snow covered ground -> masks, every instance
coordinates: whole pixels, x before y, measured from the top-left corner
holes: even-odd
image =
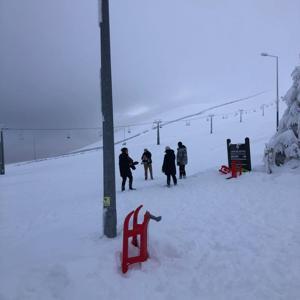
[[[241,124],[238,116],[214,119],[214,134],[209,134],[209,122],[204,118],[191,121],[189,126],[183,122],[171,124],[161,129],[161,145],[157,147],[154,129],[126,143],[132,159],[139,160],[145,146],[153,153],[154,181],[145,181],[141,164],[134,173],[134,185],[138,190],[120,192],[120,180],[116,163],[118,230],[118,238],[108,239],[102,236],[102,151],[97,151],[23,165],[11,165],[7,167],[7,174],[0,178],[0,300],[106,299],[300,299],[300,168],[297,164],[275,169],[272,175],[265,174],[262,159],[264,145],[275,131],[275,113],[273,105],[263,118],[260,112],[245,115]],[[162,221],[158,223],[151,221],[149,225],[149,245],[150,259],[141,265],[132,266],[124,276],[120,269],[120,254],[122,246],[122,229],[125,216],[140,204],[144,205],[143,212],[148,209],[153,215],[162,215]],[[247,135],[250,139],[253,171],[236,179],[227,180],[217,171],[222,164],[227,164],[226,139],[230,137],[233,143],[242,143]],[[175,150],[179,139],[187,146],[189,158],[187,169],[187,178],[179,181],[176,187],[166,188],[166,177],[160,171],[166,144]],[[122,145],[116,145],[116,161]],[[193,105],[191,113],[196,112]],[[167,114],[169,120],[173,115]]]

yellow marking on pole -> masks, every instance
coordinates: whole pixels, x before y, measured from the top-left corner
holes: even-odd
[[[111,203],[111,197],[105,196],[103,200],[103,203],[104,207],[110,207]]]

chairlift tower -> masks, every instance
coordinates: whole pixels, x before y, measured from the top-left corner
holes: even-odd
[[[160,129],[161,125],[160,125],[162,121],[160,120],[156,120],[155,119],[154,124],[156,124],[157,134],[157,145],[160,145]]]
[[[210,122],[210,134],[213,134],[213,122],[214,114],[210,114],[209,116]]]

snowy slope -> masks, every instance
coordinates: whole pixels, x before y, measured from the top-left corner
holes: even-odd
[[[260,113],[248,114],[240,124],[238,115],[227,119],[215,118],[214,133],[209,135],[209,122],[204,118],[192,121],[189,127],[184,122],[174,123],[161,129],[161,146],[156,145],[155,131],[151,130],[137,138],[127,142],[131,157],[139,161],[145,146],[153,153],[154,180],[145,182],[143,178],[143,168],[139,165],[134,174],[134,185],[138,190],[120,192],[120,181],[116,164],[117,188],[118,238],[108,239],[102,236],[102,151],[96,151],[30,164],[8,166],[6,175],[0,178],[0,300],[25,299],[43,300],[58,299],[272,299],[298,299],[300,292],[300,213],[299,192],[300,168],[283,167],[278,169],[271,175],[265,174],[262,159],[264,145],[274,132],[275,110],[270,110],[263,118]],[[120,253],[122,245],[122,226],[126,214],[141,204],[152,213],[163,217],[160,223],[150,222],[149,250],[151,258],[145,263],[132,267],[125,276],[120,271]],[[231,138],[233,142],[242,142],[247,135],[251,142],[253,172],[231,180],[227,180],[217,172],[221,164],[227,164],[226,139]],[[179,182],[177,187],[165,188],[166,178],[160,171],[165,145],[175,148],[179,139],[187,146],[189,158],[187,169],[188,178]],[[121,145],[117,145],[115,150],[117,159]],[[169,113],[165,116],[171,119],[176,116]],[[190,113],[196,111],[192,106]]]

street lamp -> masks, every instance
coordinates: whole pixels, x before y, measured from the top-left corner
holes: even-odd
[[[278,132],[279,122],[279,92],[278,75],[278,56],[269,54],[267,53],[261,53],[261,56],[270,57],[275,58],[276,60],[276,129]]]

